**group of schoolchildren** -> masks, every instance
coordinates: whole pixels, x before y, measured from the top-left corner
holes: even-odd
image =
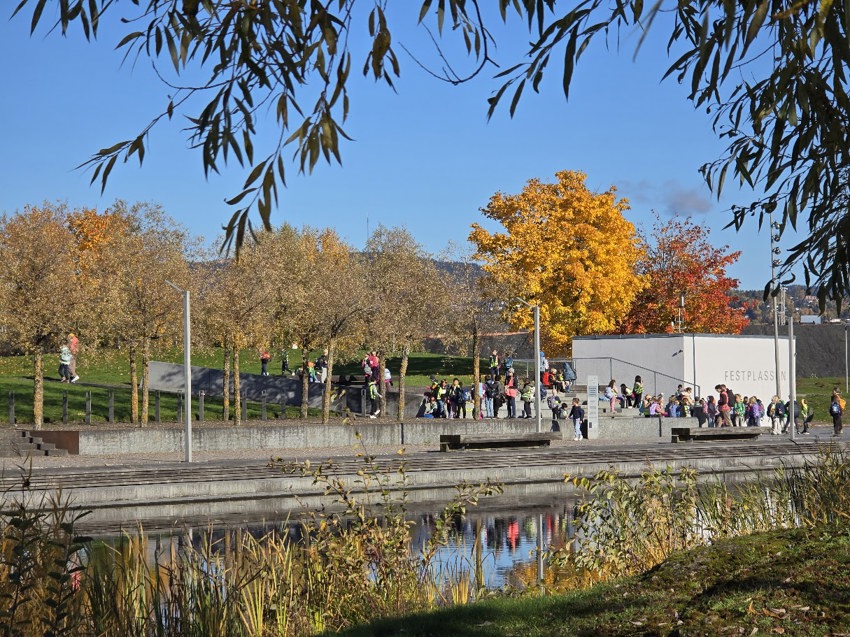
[[[490,374],[481,376],[479,383],[479,391],[481,398],[481,411],[479,418],[495,419],[504,405],[507,409],[507,418],[531,419],[537,386],[532,378],[518,378],[513,367],[513,358],[509,352],[503,361],[495,349],[490,356]],[[424,396],[420,416],[426,418],[467,418],[467,406],[473,401],[472,391],[455,377],[450,385],[446,379],[439,380],[432,374],[430,385]],[[557,420],[566,418],[574,424],[575,440],[583,440],[581,428],[585,416],[578,398],[574,399],[571,406],[561,402],[557,392],[568,391],[574,377],[571,368],[558,369],[542,364],[540,395],[546,399],[553,416],[553,428],[558,428]],[[521,413],[517,414],[518,400],[522,402]],[[551,395],[547,391],[547,387],[551,389]]]
[[[640,376],[636,376],[632,390],[627,392],[625,384],[620,386],[620,392],[616,393],[616,380],[611,380],[600,400],[611,400],[612,414],[617,403],[624,407],[636,406],[646,416],[681,417],[696,417],[699,427],[726,427],[761,426],[765,418],[769,423],[772,435],[781,435],[787,432],[792,421],[798,434],[808,434],[814,415],[814,410],[803,397],[794,403],[793,410],[790,401],[783,402],[776,394],[766,406],[757,396],[743,396],[734,392],[724,384],[716,385],[717,399],[713,394],[703,398],[694,398],[692,388],[680,386],[665,404],[664,395],[645,396]],[[834,388],[829,412],[833,419],[834,436],[841,435],[843,429],[841,418],[845,406],[839,390]]]

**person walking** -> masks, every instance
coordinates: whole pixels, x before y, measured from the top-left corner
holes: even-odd
[[[62,345],[60,349],[59,360],[59,367],[58,371],[60,378],[60,382],[73,382],[70,372],[70,364],[72,359],[72,355],[70,349],[67,345]]]
[[[579,398],[574,398],[572,402],[572,406],[568,416],[574,427],[574,441],[579,441],[583,440],[583,435],[581,429],[582,424],[585,416],[584,411],[581,406]]]
[[[267,349],[262,349],[260,353],[261,371],[261,376],[268,376],[268,364],[271,359],[271,356]]]
[[[70,333],[68,337],[68,346],[71,356],[68,366],[70,377],[70,382],[74,383],[78,381],[80,377],[76,374],[77,356],[79,349],[79,340],[74,333]]]
[[[843,411],[840,401],[841,401],[840,395],[837,391],[833,391],[832,400],[829,410],[829,412],[832,417],[834,430],[833,437],[836,437],[842,435],[843,427],[842,419]]]
[[[371,404],[370,415],[369,417],[374,419],[380,414],[379,401],[381,395],[378,391],[378,387],[376,379],[370,376],[368,384],[368,388]]]

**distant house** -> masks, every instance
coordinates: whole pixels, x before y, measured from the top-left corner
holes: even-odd
[[[800,324],[810,324],[817,325],[822,324],[822,316],[818,315],[801,315],[800,320]]]

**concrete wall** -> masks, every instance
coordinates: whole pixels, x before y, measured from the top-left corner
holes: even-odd
[[[660,392],[670,395],[680,383],[694,388],[695,394],[704,396],[715,393],[714,386],[723,383],[742,395],[753,395],[769,399],[776,391],[775,384],[774,341],[772,337],[758,336],[688,334],[644,335],[574,337],[573,350],[579,383],[585,383],[589,374],[598,376],[602,385],[612,378],[631,387],[636,375],[641,375],[646,392],[653,394]],[[785,396],[788,390],[789,342],[787,336],[779,338],[780,354],[780,379]]]
[[[420,419],[412,422],[390,423],[359,422],[353,425],[288,423],[279,425],[195,428],[192,432],[193,451],[233,451],[241,449],[268,450],[301,450],[364,445],[367,449],[374,446],[431,445],[437,449],[441,434],[499,434],[510,435],[535,432],[535,420],[444,420]],[[105,430],[100,428],[71,431],[39,430],[39,437],[81,455],[136,454],[141,453],[182,453],[184,449],[184,433],[183,429],[141,428]],[[696,423],[683,419],[599,417],[597,439],[609,441],[670,441],[670,426],[686,426]],[[566,437],[571,439],[572,427],[562,419],[558,424]],[[550,431],[551,419],[543,419],[544,430]]]

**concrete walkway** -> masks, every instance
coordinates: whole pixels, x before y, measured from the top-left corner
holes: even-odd
[[[506,493],[485,503],[502,509],[568,498],[571,490],[564,483],[564,474],[592,474],[601,469],[615,469],[627,476],[636,476],[652,467],[692,467],[703,475],[738,481],[814,460],[824,447],[844,440],[831,437],[831,428],[816,427],[813,435],[798,437],[795,443],[784,437],[766,437],[753,441],[698,442],[683,444],[561,440],[551,448],[438,453],[436,445],[405,446],[403,454],[396,445],[365,448],[352,445],[299,450],[288,449],[196,452],[192,465],[182,462],[182,453],[144,453],[1,459],[0,497],[6,503],[23,497],[30,506],[42,506],[59,492],[73,509],[90,512],[80,524],[88,533],[109,533],[143,524],[146,529],[169,529],[185,525],[238,524],[263,520],[280,521],[318,506],[335,506],[310,471],[303,473],[297,465],[309,459],[313,468],[324,461],[323,473],[355,486],[362,482],[361,469],[375,478],[370,490],[380,492],[380,485],[399,495],[403,490],[414,507],[429,511],[452,497],[459,483],[479,484],[491,480],[503,484]],[[363,454],[375,454],[370,463],[363,459]]]

